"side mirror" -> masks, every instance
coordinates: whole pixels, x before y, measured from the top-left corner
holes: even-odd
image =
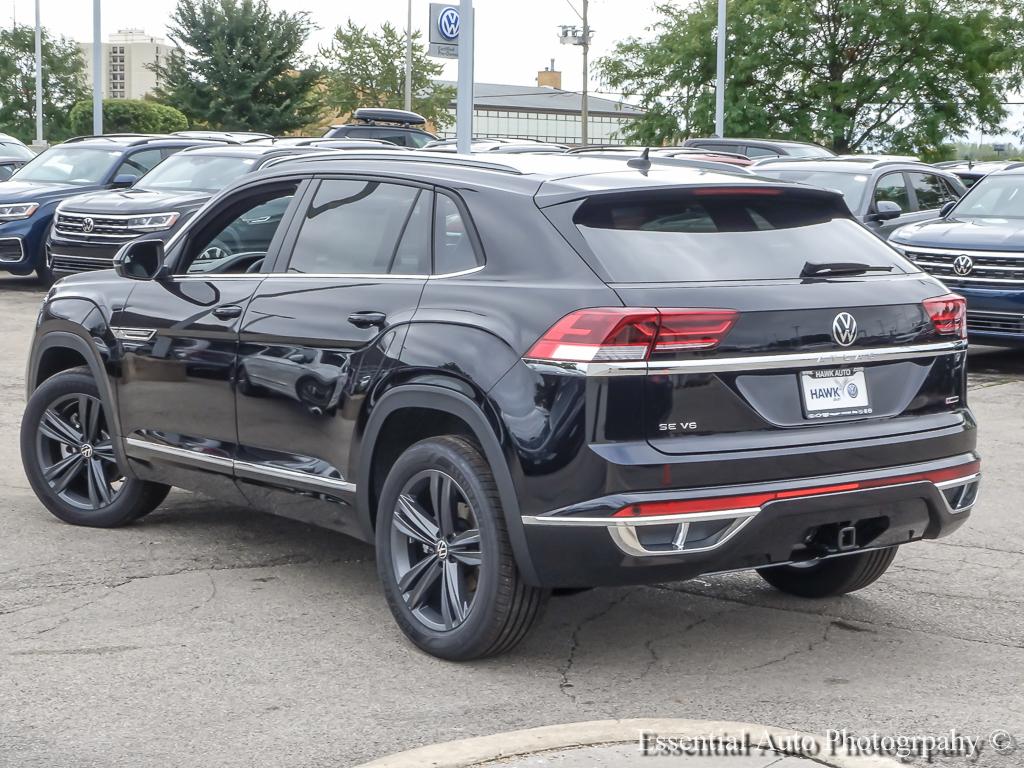
[[[866,217],[868,221],[878,222],[891,220],[897,218],[902,215],[903,211],[902,207],[896,202],[883,200],[875,203],[875,212],[870,214]]]
[[[135,240],[122,247],[115,257],[114,262],[115,270],[119,276],[132,279],[143,280],[158,280],[169,274],[169,270],[164,264],[164,243],[160,240]]]
[[[942,218],[946,218],[952,211],[955,207],[957,203],[956,201],[952,201],[947,203],[940,208],[939,215]]]
[[[127,188],[132,186],[139,180],[139,176],[131,174],[118,174],[114,179],[112,183],[112,187],[117,188]]]

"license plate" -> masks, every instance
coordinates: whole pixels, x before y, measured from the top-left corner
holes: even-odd
[[[816,419],[868,415],[872,412],[863,368],[835,368],[806,371],[801,371],[800,376],[805,416],[809,419]]]

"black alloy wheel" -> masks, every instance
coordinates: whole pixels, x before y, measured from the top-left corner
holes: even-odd
[[[424,625],[439,631],[451,630],[463,623],[473,608],[482,560],[480,533],[474,512],[465,492],[453,478],[440,470],[428,469],[415,474],[402,488],[393,514],[392,543],[393,569],[398,588],[407,606]]]
[[[118,463],[112,431],[106,413],[106,406],[88,369],[78,368],[59,373],[43,382],[31,395],[21,425],[21,452],[24,469],[34,492],[51,513],[66,522],[96,527],[113,527],[131,522],[150,512],[163,501],[169,491],[168,486],[127,476]]]
[[[504,653],[523,639],[540,614],[550,592],[524,583],[518,570],[509,539],[501,498],[491,469],[477,446],[462,436],[447,435],[423,440],[409,447],[392,465],[379,495],[376,534],[378,571],[389,607],[402,632],[419,648],[437,657],[458,662]]]

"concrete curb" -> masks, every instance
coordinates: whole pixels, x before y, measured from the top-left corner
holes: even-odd
[[[900,768],[901,764],[889,758],[831,755],[824,737],[792,730],[739,722],[674,719],[623,719],[552,725],[425,746],[372,761],[357,768],[468,768],[494,760],[581,747],[612,744],[639,743],[640,734],[645,732],[664,737],[740,737],[747,732],[756,745],[762,738],[770,737],[779,745],[796,742],[817,745],[816,755],[804,754],[795,755],[832,768]]]

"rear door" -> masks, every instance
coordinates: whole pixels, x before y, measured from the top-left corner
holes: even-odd
[[[922,429],[926,420],[905,417],[954,412],[962,402],[964,357],[959,336],[940,336],[923,302],[946,291],[849,218],[838,199],[762,188],[692,190],[592,198],[578,209],[573,220],[596,266],[627,307],[657,308],[670,335],[664,345],[660,335],[645,370],[643,426],[650,445],[667,454],[752,450]],[[844,277],[800,277],[808,264],[859,262],[891,270]]]
[[[241,325],[237,410],[240,449],[235,469],[242,489],[253,505],[354,533],[353,501],[355,488],[349,473],[349,450],[362,403],[379,379],[392,368],[430,271],[434,195],[431,187],[371,177],[321,179],[302,207],[282,255],[257,290]]]
[[[944,179],[933,173],[911,171],[907,173],[915,200],[913,221],[927,220],[938,217],[940,209],[947,203],[957,201],[960,197],[954,194]]]

